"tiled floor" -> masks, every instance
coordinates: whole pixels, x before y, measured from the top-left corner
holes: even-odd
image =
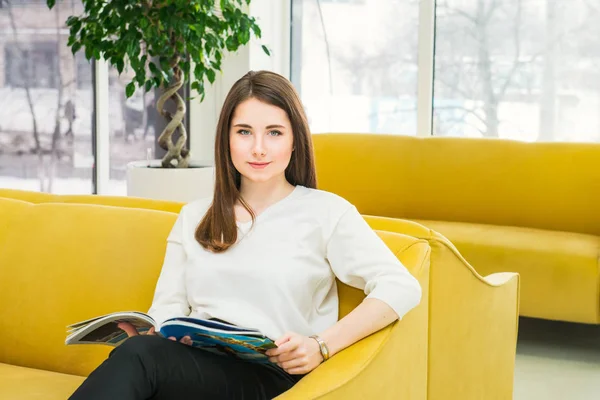
[[[600,400],[600,326],[577,324],[521,318],[520,322],[515,377],[514,400]]]

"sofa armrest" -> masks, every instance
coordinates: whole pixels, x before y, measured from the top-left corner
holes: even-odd
[[[401,320],[396,322],[343,350],[321,365],[302,379],[291,389],[278,397],[277,400],[334,399],[408,399],[417,400],[426,399],[427,375],[427,322],[428,318],[429,246],[425,241],[385,232],[379,232],[389,246],[391,236],[400,237],[411,243],[395,252],[399,259],[419,281],[423,290],[421,303]],[[357,296],[364,295],[354,288]]]
[[[366,217],[367,222],[375,229],[402,232],[428,241],[432,249],[431,262],[430,295],[428,400],[457,399],[468,400],[512,398],[518,324],[519,292],[519,275],[514,273],[500,273],[482,277],[464,258],[450,241],[440,234],[413,221],[381,217]]]
[[[432,250],[432,263],[430,324],[429,399],[439,400],[451,398],[469,399],[512,399],[518,326],[519,306],[519,276],[514,273],[500,273],[483,277],[475,271],[447,240],[435,237],[430,243]]]

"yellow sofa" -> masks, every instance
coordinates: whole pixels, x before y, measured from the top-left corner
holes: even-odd
[[[434,400],[456,400],[507,399],[512,397],[515,352],[516,348],[519,280],[516,274],[499,273],[483,278],[465,261],[451,243],[439,234],[414,222],[388,218],[366,217],[367,222],[382,234],[386,231],[403,233],[427,242],[431,247],[432,276],[437,278],[435,283],[430,280],[429,291],[429,325],[436,328],[428,330],[427,373],[427,398]],[[34,202],[75,202],[169,210],[178,208],[181,204],[151,200],[109,196],[60,196],[16,190],[0,189],[0,196],[24,199]],[[354,303],[343,303],[351,306],[359,301],[361,294],[356,292],[359,297]],[[380,398],[392,398],[392,391]],[[305,392],[299,392],[299,398],[305,398]],[[418,399],[418,395],[401,398]],[[311,381],[303,381],[301,385],[309,385]],[[432,290],[436,292],[436,296],[431,295]],[[350,310],[341,310],[344,314]],[[363,390],[372,390],[367,386]]]
[[[149,307],[163,259],[167,236],[177,216],[173,213],[132,207],[105,206],[95,204],[51,203],[33,204],[22,200],[0,198],[0,364],[0,399],[65,399],[107,355],[110,348],[103,346],[64,346],[66,324],[105,313],[121,310],[145,310]],[[278,398],[282,400],[303,399],[427,399],[427,359],[429,260],[430,249],[427,241],[389,232],[377,232],[422,284],[424,296],[421,304],[403,319],[341,352]],[[356,306],[365,296],[357,290],[339,283],[342,317]],[[93,202],[104,199],[100,195],[81,199]]]
[[[432,137],[424,138],[386,135],[336,134],[319,134],[313,136],[316,155],[317,173],[320,188],[340,194],[355,204],[362,214],[413,220],[440,233],[451,241],[465,258],[483,275],[508,271],[518,272],[521,280],[520,314],[524,316],[595,324],[600,323],[600,144],[564,143],[525,143],[505,140]]]

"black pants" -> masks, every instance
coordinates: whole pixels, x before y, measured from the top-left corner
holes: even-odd
[[[84,399],[88,400],[103,399],[111,400],[156,399],[236,400],[271,399],[291,388],[302,376],[290,375],[278,368],[219,355],[195,348],[157,336],[133,336],[111,352],[109,357],[95,370],[89,376],[69,399],[76,400]]]

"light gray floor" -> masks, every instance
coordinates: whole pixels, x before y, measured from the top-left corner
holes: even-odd
[[[578,324],[522,318],[520,320],[516,362],[514,400],[600,400],[600,326]]]

